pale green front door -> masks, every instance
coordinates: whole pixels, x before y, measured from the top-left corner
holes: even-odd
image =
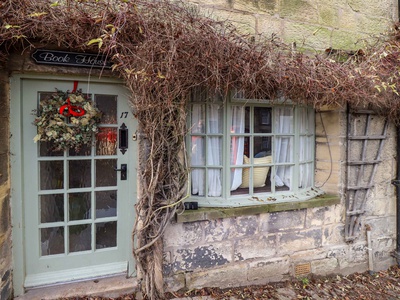
[[[38,102],[57,90],[71,91],[75,80],[20,78],[21,145],[21,190],[23,235],[24,287],[28,287],[109,275],[124,272],[131,276],[134,271],[131,237],[134,219],[134,206],[136,195],[136,172],[137,146],[132,137],[136,131],[136,123],[128,103],[128,91],[120,84],[109,82],[87,82],[78,79],[78,89],[90,95],[103,114],[99,132],[94,146],[82,148],[78,153],[74,150],[52,152],[46,143],[34,143],[33,139],[38,129],[32,123],[35,117],[32,113],[38,106]],[[128,148],[124,151],[119,150],[120,130],[124,125],[128,130]],[[127,166],[126,179],[119,170],[123,164]]]

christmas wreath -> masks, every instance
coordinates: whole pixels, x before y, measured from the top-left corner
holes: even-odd
[[[90,145],[93,141],[93,137],[98,131],[98,126],[101,117],[101,113],[96,107],[89,96],[74,88],[72,92],[65,92],[58,90],[48,98],[40,101],[38,110],[33,110],[36,117],[33,124],[37,126],[37,134],[33,139],[35,143],[39,141],[44,142],[50,142],[53,151],[73,149],[79,151],[83,145]]]

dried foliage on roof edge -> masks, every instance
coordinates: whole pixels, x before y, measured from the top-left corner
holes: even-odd
[[[371,108],[386,114],[398,123],[400,103],[397,89],[400,84],[398,66],[400,54],[397,31],[385,41],[380,41],[375,47],[358,52],[344,62],[339,63],[322,55],[309,56],[296,52],[277,40],[257,37],[255,42],[253,38],[240,35],[233,26],[226,22],[219,22],[203,16],[191,6],[181,3],[164,1],[124,0],[47,1],[27,0],[4,0],[0,4],[0,61],[6,62],[9,53],[34,48],[34,44],[57,46],[62,49],[77,51],[97,52],[107,55],[114,63],[113,71],[123,79],[132,93],[132,102],[140,125],[147,156],[142,159],[139,174],[141,183],[136,211],[137,215],[134,233],[136,244],[134,254],[137,261],[138,275],[142,279],[142,290],[147,297],[153,299],[162,299],[164,291],[162,267],[162,235],[168,223],[187,194],[187,165],[185,157],[180,157],[176,153],[185,153],[186,115],[186,103],[192,90],[197,87],[224,94],[234,89],[243,90],[248,97],[273,99],[280,95],[295,102],[309,104],[317,108],[323,105],[342,106],[346,104]]]

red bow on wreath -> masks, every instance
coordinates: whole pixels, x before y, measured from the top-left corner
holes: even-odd
[[[59,113],[64,116],[68,117],[72,116],[77,117],[83,116],[86,112],[82,107],[74,105],[71,105],[69,97],[66,100],[67,103],[61,106],[59,110]],[[78,81],[74,81],[74,87],[72,91],[72,93],[75,93],[77,89],[78,83]]]

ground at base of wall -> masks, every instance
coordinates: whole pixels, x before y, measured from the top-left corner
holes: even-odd
[[[289,281],[264,285],[235,288],[228,289],[208,288],[183,292],[167,293],[165,299],[182,300],[187,300],[191,299],[196,300],[225,299],[229,300],[248,299],[274,299],[278,300],[311,299],[315,300],[338,299],[356,300],[361,299],[375,300],[380,299],[390,300],[399,299],[400,291],[400,267],[394,266],[385,271],[370,273],[371,272],[357,273],[345,276],[315,277],[311,276],[293,279]],[[130,294],[115,298],[87,297],[75,298],[63,298],[58,300],[135,300],[144,299],[136,294]]]

